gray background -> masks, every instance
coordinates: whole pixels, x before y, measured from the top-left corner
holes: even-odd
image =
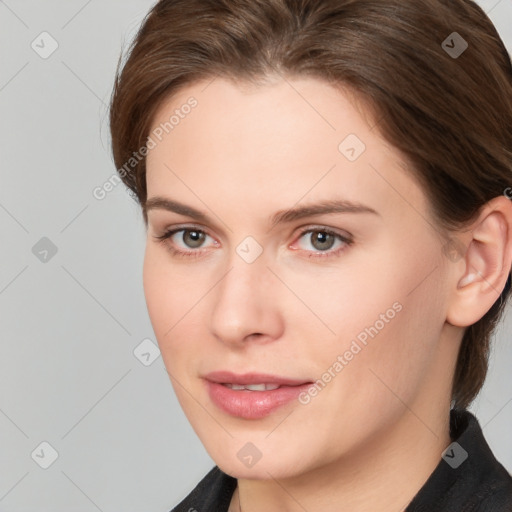
[[[133,350],[146,338],[156,343],[147,313],[142,288],[144,229],[138,207],[121,184],[100,201],[91,195],[94,188],[103,184],[115,170],[109,151],[107,110],[117,58],[123,45],[130,41],[152,2],[147,0],[22,0],[0,1],[0,185],[1,262],[0,267],[0,511],[25,511],[169,511],[200,479],[213,464],[177,404],[161,358],[152,354],[137,359]],[[488,382],[472,409],[477,414],[489,443],[499,460],[512,472],[512,375],[512,314],[509,308],[505,322],[497,333]],[[512,3],[508,0],[480,1],[496,25],[508,47],[512,50]],[[56,52],[44,59],[30,46],[34,40],[39,52],[48,51],[53,43],[49,36],[38,36],[46,30],[58,44]],[[51,462],[51,449],[40,443],[47,442],[58,452],[58,457],[46,470],[40,466]]]

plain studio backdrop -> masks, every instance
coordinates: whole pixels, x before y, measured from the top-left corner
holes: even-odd
[[[214,464],[196,437],[175,398],[162,361],[155,349],[156,342],[146,310],[142,286],[142,267],[145,238],[140,209],[121,183],[99,200],[92,193],[116,172],[110,154],[107,109],[119,52],[131,39],[153,2],[146,0],[0,0],[0,150],[0,255],[0,510],[6,512],[55,512],[84,511],[165,512],[182,499]],[[496,457],[512,472],[512,313],[509,307],[505,321],[496,336],[487,383],[472,408]],[[508,47],[512,49],[512,1],[487,0],[479,2],[492,19]]]

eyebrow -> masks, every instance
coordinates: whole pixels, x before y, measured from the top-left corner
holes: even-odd
[[[340,199],[332,199],[288,209],[281,210],[272,215],[269,220],[271,229],[277,225],[283,223],[288,223],[308,217],[336,213],[369,213],[380,216],[378,212],[372,208],[363,204]],[[192,207],[166,197],[156,196],[147,200],[144,206],[144,212],[156,209],[161,209],[190,217],[202,222],[211,223],[210,217],[205,213]]]

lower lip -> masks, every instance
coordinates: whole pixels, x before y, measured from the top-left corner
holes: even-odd
[[[278,408],[298,398],[301,393],[307,391],[312,384],[311,383],[295,386],[283,386],[274,390],[261,391],[235,390],[231,389],[224,385],[206,380],[209,395],[212,401],[221,409],[228,414],[245,419],[259,419],[268,415]]]

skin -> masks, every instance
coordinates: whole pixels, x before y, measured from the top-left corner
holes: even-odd
[[[261,510],[306,511],[403,511],[440,461],[442,451],[451,443],[448,427],[452,377],[464,328],[478,320],[489,309],[504,286],[511,261],[512,205],[505,197],[492,200],[471,227],[454,235],[469,250],[455,261],[444,256],[445,239],[431,217],[426,196],[409,172],[403,155],[384,141],[369,113],[354,95],[312,78],[275,78],[258,87],[218,78],[189,85],[162,104],[153,121],[154,129],[193,95],[198,104],[147,156],[147,197],[165,196],[205,212],[212,219],[206,222],[159,208],[148,209],[147,241],[144,265],[144,288],[149,314],[167,371],[184,412],[211,457],[223,471],[239,479],[229,510],[251,512]],[[313,381],[319,379],[365,328],[372,325],[397,301],[402,308],[306,406],[295,401],[256,421],[227,415],[210,401],[202,376],[211,371],[260,372]],[[271,227],[268,219],[277,211],[327,199],[344,199],[364,204],[378,213],[326,213]],[[352,163],[337,148],[348,134],[356,134],[367,149]],[[264,251],[253,263],[246,263],[235,250],[248,235],[254,238]],[[336,239],[324,249],[307,230],[328,228],[354,240],[350,245]],[[253,443],[263,456],[252,468],[245,467],[236,454],[247,442]],[[207,236],[198,246],[188,232],[180,232],[163,242],[155,239],[171,228],[203,229]],[[171,248],[200,253],[198,257],[172,255]]]

